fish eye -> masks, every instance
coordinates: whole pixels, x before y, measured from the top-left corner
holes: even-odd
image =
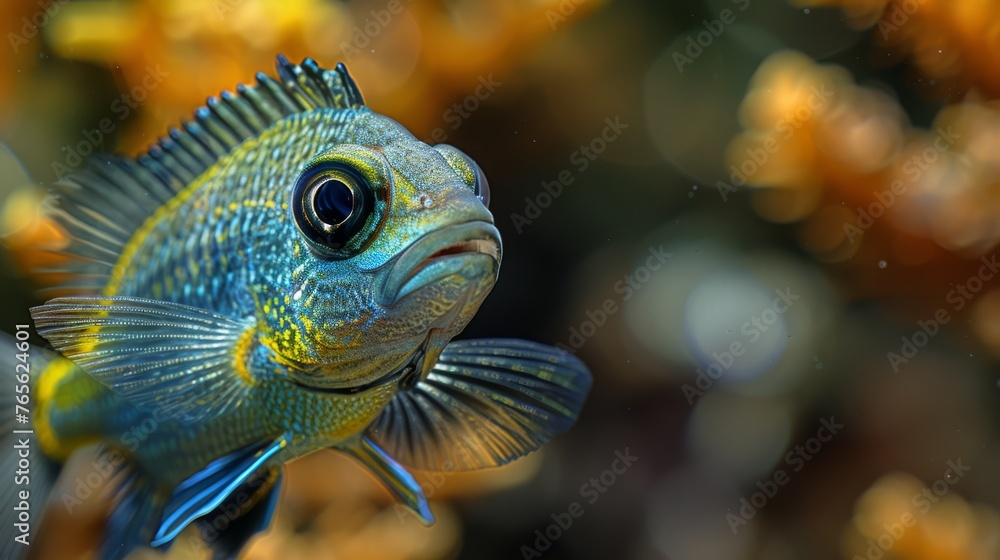
[[[490,191],[488,182],[482,170],[476,162],[462,151],[450,145],[444,144],[433,146],[444,158],[449,165],[464,181],[488,209],[490,201]]]
[[[374,220],[375,192],[370,183],[359,173],[344,163],[332,162],[308,169],[300,176],[293,191],[291,209],[297,228],[310,243],[315,252],[324,258],[338,259],[349,258],[362,250],[368,241],[366,233],[375,228],[370,227]]]
[[[353,189],[346,183],[340,179],[327,177],[311,191],[312,201],[312,208],[315,215],[324,226],[336,227],[341,226],[349,220],[354,212],[354,206],[355,198]]]

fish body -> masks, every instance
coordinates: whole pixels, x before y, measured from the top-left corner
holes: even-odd
[[[198,423],[187,424],[134,407],[76,367],[66,371],[76,384],[94,384],[88,405],[95,407],[93,417],[105,420],[95,431],[103,438],[114,438],[151,419],[166,426],[153,432],[135,454],[145,470],[174,485],[204,466],[207,458],[220,456],[267,437],[289,432],[294,437],[280,458],[287,459],[338,443],[367,427],[396,391],[396,385],[389,381],[357,394],[323,394],[297,384],[270,382],[291,377],[291,369],[326,368],[334,379],[342,376],[336,361],[350,359],[364,363],[367,372],[389,373],[411,356],[408,352],[378,352],[356,333],[379,330],[408,351],[416,350],[416,341],[433,328],[445,329],[437,338],[454,336],[476,309],[461,309],[461,315],[435,325],[431,315],[421,316],[418,324],[398,325],[396,315],[380,308],[366,282],[355,281],[357,275],[374,275],[405,243],[386,243],[381,254],[368,255],[364,264],[316,260],[289,217],[287,189],[274,186],[294,185],[299,170],[333,144],[353,144],[360,129],[373,136],[386,152],[414,151],[414,146],[393,147],[394,138],[409,142],[398,124],[367,109],[339,110],[327,109],[285,119],[255,142],[244,144],[171,200],[170,206],[154,214],[127,243],[102,294],[165,300],[247,320],[244,342],[234,346],[232,361],[252,385],[238,410]],[[60,433],[80,428],[52,410],[53,455],[66,455],[58,446]],[[481,204],[471,204],[454,219],[459,223],[492,220]],[[408,179],[400,173],[394,194],[401,199],[404,179],[410,184],[432,180],[418,175]],[[485,277],[466,297],[479,301],[491,285]],[[404,224],[411,239],[422,234],[419,225]],[[406,213],[426,211],[422,203],[409,204]],[[318,345],[330,346],[332,359],[313,349]],[[428,157],[433,154],[400,153],[400,157]],[[58,376],[64,364],[52,365]],[[74,405],[67,412],[78,414]]]
[[[260,74],[255,85],[215,99],[138,160],[115,156],[98,158],[84,171],[55,186],[58,199],[49,211],[70,239],[63,268],[39,272],[58,296],[31,311],[38,330],[63,356],[52,359],[37,378],[32,422],[44,454],[62,461],[83,445],[97,442],[120,463],[119,494],[98,555],[118,559],[140,546],[166,548],[188,524],[204,522],[240,489],[253,489],[250,509],[214,546],[216,557],[234,557],[250,537],[267,526],[277,498],[283,463],[327,447],[352,455],[427,523],[434,520],[422,492],[405,468],[463,470],[499,465],[529,452],[573,423],[589,388],[589,373],[577,359],[552,347],[516,340],[451,341],[473,316],[498,277],[502,244],[488,208],[488,187],[479,166],[454,147],[425,145],[395,122],[368,109],[343,65],[326,71],[308,59],[298,66],[278,57],[279,81]]]

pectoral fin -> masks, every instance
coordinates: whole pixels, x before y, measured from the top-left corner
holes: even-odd
[[[430,526],[434,521],[434,517],[430,511],[428,502],[420,486],[409,472],[367,437],[362,437],[357,444],[343,449],[362,463],[382,482],[391,493],[405,505],[415,512],[422,522]]]
[[[149,545],[157,547],[170,543],[191,522],[219,507],[237,488],[267,464],[268,460],[288,445],[289,437],[286,435],[272,442],[263,442],[219,458],[177,486],[164,507],[161,523]]]
[[[527,341],[492,339],[453,342],[447,346],[428,375],[411,389],[399,392],[368,429],[368,436],[404,465],[423,470],[461,471],[502,465],[533,451],[553,436],[568,429],[576,419],[590,386],[590,372],[576,357],[557,348]]]
[[[252,327],[252,322],[233,319],[193,307],[149,299],[125,297],[69,297],[55,299],[31,310],[38,332],[64,355],[72,360],[96,379],[138,407],[158,410],[169,417],[192,422],[222,414],[239,404],[252,387],[252,378],[239,372],[237,351]]]

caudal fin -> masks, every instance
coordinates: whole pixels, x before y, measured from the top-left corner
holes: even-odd
[[[26,342],[28,329],[17,330],[17,338],[0,332],[0,438],[0,475],[7,483],[0,485],[0,535],[3,535],[0,558],[9,559],[24,558],[36,535],[47,500],[59,471],[60,466],[43,455],[32,420],[31,412],[35,404],[34,381],[56,355],[30,345]]]

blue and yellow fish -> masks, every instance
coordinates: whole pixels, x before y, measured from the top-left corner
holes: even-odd
[[[519,340],[452,340],[468,323],[498,278],[502,244],[488,207],[488,185],[478,165],[453,146],[423,144],[392,120],[369,110],[343,64],[327,71],[308,58],[297,66],[278,56],[278,80],[259,73],[255,84],[215,98],[138,159],[105,155],[54,186],[49,213],[70,238],[61,268],[38,271],[54,299],[31,310],[36,330],[61,354],[42,363],[42,350],[34,348],[31,428],[44,456],[62,462],[79,448],[98,442],[119,467],[116,496],[98,554],[103,559],[120,559],[139,546],[166,549],[187,525],[204,523],[223,510],[242,513],[210,545],[216,558],[234,558],[253,535],[267,528],[279,494],[283,463],[321,449],[334,449],[353,456],[426,523],[434,521],[425,496],[405,467],[424,470],[468,470],[502,465],[530,452],[574,423],[590,386],[590,373],[578,359],[556,348]],[[140,445],[125,445],[125,434],[153,418],[157,427]],[[36,507],[51,484],[39,474],[30,487]],[[3,473],[14,472],[17,459],[5,446]],[[4,540],[5,558],[23,552],[12,538]],[[3,488],[5,504],[15,503],[17,486]]]

